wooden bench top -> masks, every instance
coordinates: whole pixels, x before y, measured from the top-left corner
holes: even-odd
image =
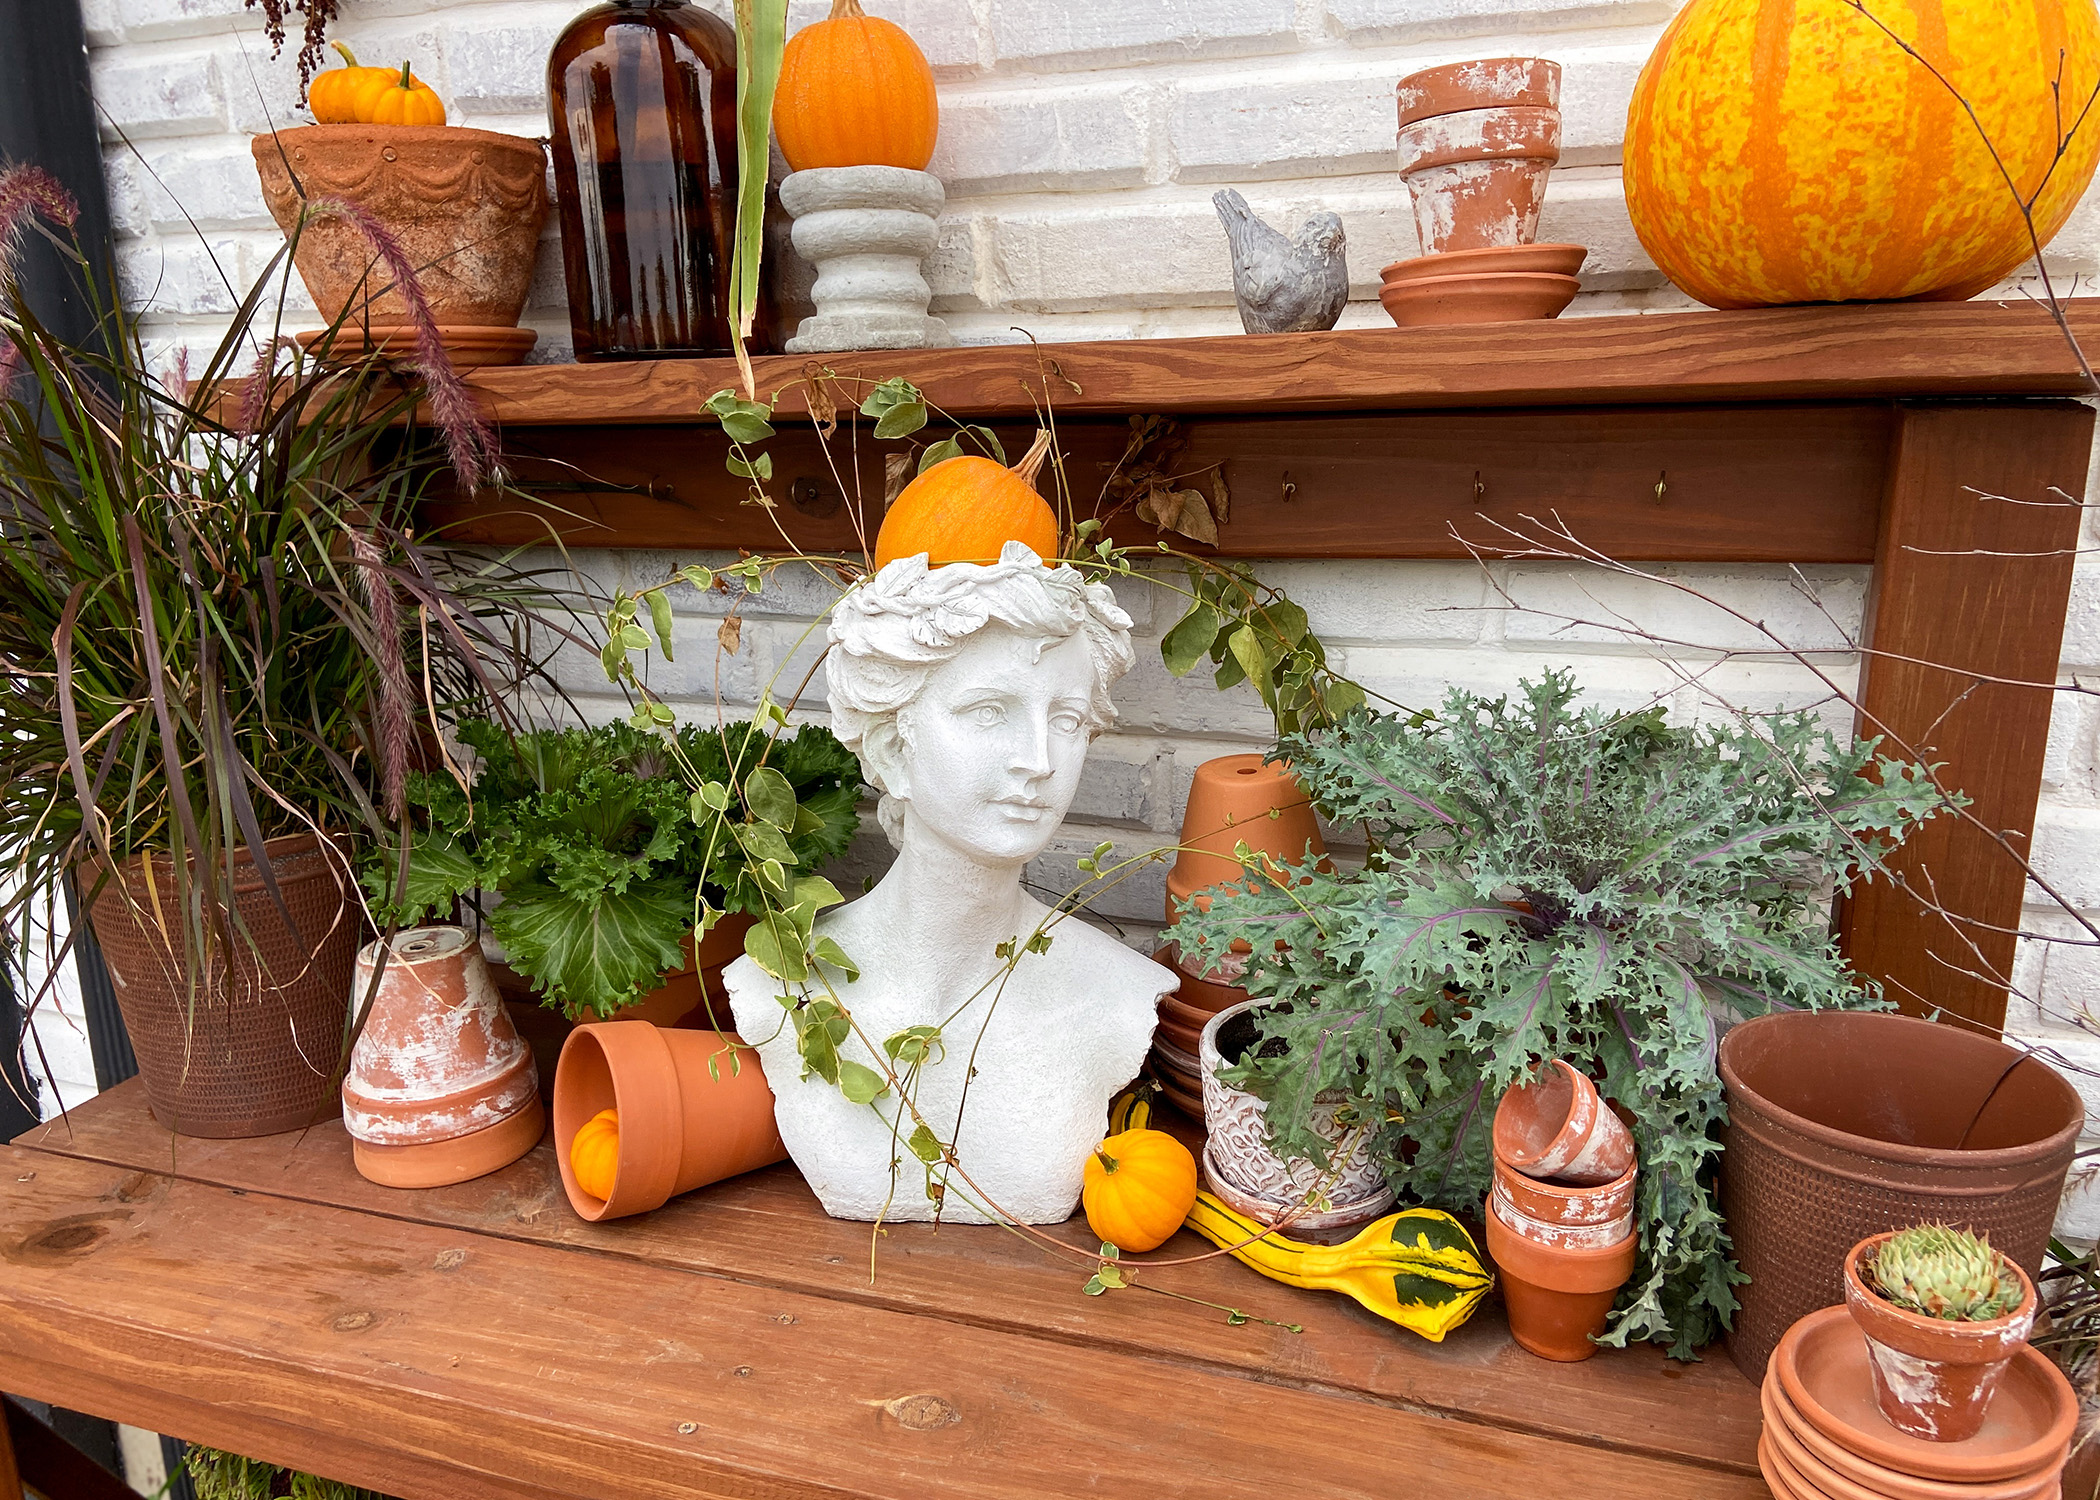
[[[418,1500],[536,1497],[1126,1497],[1303,1494],[1376,1500],[1589,1494],[1715,1500],[1768,1494],[1756,1471],[1757,1394],[1717,1348],[1700,1364],[1674,1364],[1650,1347],[1555,1365],[1516,1348],[1494,1299],[1440,1347],[1372,1317],[1342,1297],[1284,1288],[1225,1258],[1158,1271],[1145,1282],[1303,1328],[1299,1334],[1137,1289],[1084,1297],[1083,1274],[999,1228],[895,1226],[874,1243],[869,1227],[828,1220],[790,1166],[698,1191],[642,1218],[592,1226],[567,1208],[548,1142],[505,1171],[449,1189],[405,1193],[358,1177],[340,1122],[292,1136],[221,1142],[172,1137],[152,1122],[136,1080],[0,1149],[0,1388]],[[1209,1249],[1184,1231],[1158,1257]],[[1083,1219],[1054,1232],[1090,1246]]]

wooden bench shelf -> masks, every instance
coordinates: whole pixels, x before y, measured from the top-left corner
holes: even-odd
[[[988,423],[1017,451],[1049,392],[1076,510],[1089,514],[1139,415],[1170,414],[1186,431],[1185,471],[1221,464],[1232,503],[1215,552],[1235,558],[1466,558],[1469,544],[1508,543],[1494,525],[1552,516],[1594,549],[1624,561],[1875,564],[1864,732],[1906,738],[1973,798],[1977,817],[2025,846],[2039,787],[2052,694],[2011,684],[2053,681],[2094,422],[2075,355],[2043,306],[2022,301],[1857,305],[1576,319],[1470,327],[769,357],[756,361],[760,390],[781,393],[781,433],[770,443],[781,522],[802,548],[853,552],[879,522],[885,445],[839,435],[828,458],[807,418],[811,378],[831,371],[836,404],[850,407],[873,381],[903,374],[955,419]],[[781,549],[775,522],[722,467],[728,444],[702,404],[738,379],[730,360],[494,368],[473,377],[528,485],[546,486],[545,503],[432,501],[424,518],[460,541],[516,545],[559,533],[569,546]],[[1940,901],[1976,925],[1955,933],[1907,893],[1884,884],[1848,904],[1843,931],[1852,959],[1913,1011],[1936,1007],[1992,1027],[2003,1023],[2005,990],[1974,971],[2009,972],[2024,878],[1982,832],[1941,818],[1912,841],[1906,869],[1930,868]],[[2100,298],[2068,303],[2073,331],[2100,335]],[[1125,511],[1108,528],[1124,543],[1159,537]]]
[[[1588,1493],[1660,1500],[1747,1500],[1767,1493],[1756,1472],[1757,1393],[1717,1348],[1700,1364],[1672,1364],[1650,1346],[1557,1366],[1517,1349],[1493,1300],[1442,1345],[1431,1345],[1332,1295],[1287,1289],[1223,1258],[1149,1274],[1158,1286],[1305,1328],[1301,1335],[1137,1290],[1086,1298],[1079,1274],[997,1228],[893,1226],[870,1274],[870,1227],[825,1219],[800,1177],[784,1166],[700,1191],[643,1218],[592,1226],[568,1210],[548,1143],[502,1173],[454,1188],[407,1194],[357,1177],[340,1122],[255,1142],[174,1141],[151,1121],[135,1080],[0,1150],[0,1387],[420,1500],[647,1500],[651,1497],[998,1497],[1015,1500],[1292,1492],[1376,1500],[1417,1491],[1457,1500]],[[1157,1254],[1194,1255],[1211,1248],[1185,1231]],[[1078,1219],[1055,1232],[1077,1245],[1088,1238]]]

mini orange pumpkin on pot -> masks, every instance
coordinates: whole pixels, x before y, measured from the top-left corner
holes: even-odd
[[[775,98],[774,125],[783,154],[792,170],[873,165],[923,171],[932,157],[938,128],[938,105],[931,67],[905,30],[884,18],[866,16],[858,0],[834,0],[830,17],[802,29],[786,44]]]
[[[343,58],[345,67],[320,73],[313,78],[308,94],[308,103],[316,123],[345,124],[358,122],[357,103],[362,92],[386,87],[396,76],[393,69],[360,65],[349,47],[339,40],[330,43]]]
[[[398,71],[385,70],[385,81],[375,86],[367,85],[355,91],[358,123],[418,126],[443,126],[446,122],[446,108],[439,96],[426,84],[413,76],[410,64],[406,60]]]
[[[1033,486],[1050,448],[1049,432],[1040,430],[1023,460],[1009,469],[988,458],[966,455],[947,459],[926,470],[901,492],[883,520],[876,542],[875,563],[877,570],[898,559],[926,553],[931,567],[957,562],[991,563],[997,561],[1005,541],[1021,541],[1047,563],[1057,554],[1057,523],[1055,514]]]
[[[1104,1139],[1085,1163],[1082,1201],[1090,1229],[1102,1240],[1132,1254],[1156,1249],[1175,1233],[1196,1203],[1197,1171],[1192,1153],[1174,1135],[1141,1127]]]

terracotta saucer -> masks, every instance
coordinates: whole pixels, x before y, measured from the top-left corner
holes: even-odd
[[[1761,1474],[1777,1500],[1832,1500],[1799,1476],[1776,1450],[1765,1434],[1761,1432],[1758,1444],[1758,1457]]]
[[[1485,273],[1544,273],[1575,276],[1587,255],[1587,246],[1570,244],[1533,244],[1446,252],[1401,260],[1382,269],[1381,276],[1385,285],[1430,278]]]
[[[1761,1392],[1765,1421],[1763,1435],[1796,1474],[1836,1500],[2041,1500],[2057,1488],[2066,1454],[2058,1453],[2037,1472],[2009,1480],[1974,1483],[1928,1480],[1873,1464],[1826,1438],[1788,1408],[1781,1388],[1768,1378]]]
[[[537,331],[528,328],[440,325],[436,332],[456,367],[467,368],[520,363],[537,340]],[[313,349],[326,343],[322,352],[339,359],[354,360],[373,350],[382,349],[401,357],[413,357],[417,337],[413,325],[373,325],[368,328],[347,324],[330,333],[323,330],[296,335],[302,347]]]
[[[1492,323],[1556,318],[1581,289],[1575,276],[1530,272],[1440,276],[1383,285],[1379,300],[1397,325],[1401,327]]]
[[[1772,1355],[1768,1378],[1777,1377],[1789,1408],[1831,1441],[1874,1463],[1920,1478],[1971,1483],[2026,1478],[2059,1459],[2076,1429],[2079,1410],[2077,1396],[2053,1363],[2031,1346],[2024,1347],[2007,1368],[1983,1426],[1975,1437],[1956,1443],[1937,1443],[1901,1433],[1880,1414],[1873,1392],[1865,1340],[1845,1307],[1836,1305],[1801,1318],[1787,1332]]]

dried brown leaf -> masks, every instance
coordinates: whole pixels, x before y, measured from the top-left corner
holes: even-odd
[[[741,617],[732,613],[723,619],[718,628],[718,642],[725,653],[733,656],[739,651],[741,639]]]
[[[886,509],[910,482],[915,470],[915,459],[911,453],[891,453],[885,457],[885,487],[884,504]]]
[[[1217,524],[1223,526],[1229,522],[1229,491],[1224,478],[1222,465],[1212,470],[1212,491],[1213,511]]]
[[[1205,496],[1194,490],[1174,492],[1179,503],[1173,529],[1187,537],[1214,546],[1218,540],[1218,532]]]

